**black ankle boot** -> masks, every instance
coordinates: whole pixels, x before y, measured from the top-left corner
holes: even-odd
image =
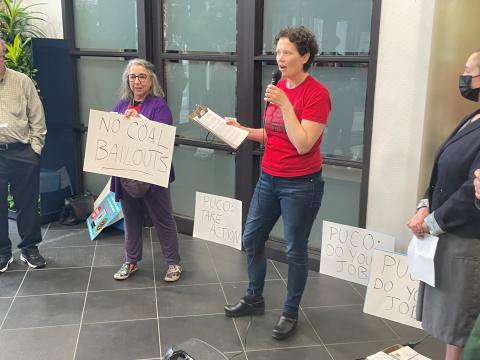
[[[297,326],[298,321],[297,317],[282,314],[276,325],[274,327],[272,333],[272,337],[277,340],[283,340],[291,336],[294,332]]]
[[[264,313],[265,309],[265,303],[263,299],[253,301],[243,297],[236,303],[232,305],[227,305],[224,307],[225,315],[228,317],[237,317],[253,315],[260,315]]]

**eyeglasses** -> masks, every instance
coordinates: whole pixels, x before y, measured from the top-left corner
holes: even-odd
[[[133,74],[129,74],[128,76],[128,80],[131,82],[135,82],[136,79],[138,79],[140,83],[144,83],[147,79],[149,77],[145,74],[141,74],[137,75]]]

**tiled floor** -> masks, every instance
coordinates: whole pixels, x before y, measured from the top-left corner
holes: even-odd
[[[244,254],[236,250],[187,236],[181,235],[180,245],[184,271],[182,279],[173,285],[163,282],[165,267],[158,242],[152,240],[150,228],[145,230],[143,259],[139,271],[126,281],[120,282],[113,280],[112,276],[122,262],[123,233],[108,230],[92,243],[83,227],[72,228],[51,224],[43,228],[44,236],[41,251],[48,263],[47,269],[29,270],[18,260],[18,250],[14,256],[16,260],[8,271],[0,276],[0,359],[32,360],[157,359],[170,347],[192,337],[199,338],[214,346],[231,357],[241,352],[235,359],[250,360],[277,359],[354,360],[373,353],[389,345],[415,340],[424,337],[421,331],[362,313],[362,306],[365,289],[361,286],[311,272],[303,300],[297,334],[288,340],[278,341],[272,339],[271,330],[281,312],[282,302],[286,292],[286,264],[269,261],[265,294],[267,310],[263,316],[254,317],[247,333],[249,318],[229,319],[223,315],[223,304],[234,302],[243,294],[247,279]],[[435,360],[443,359],[444,346],[430,337],[417,347],[418,351]],[[12,222],[12,241],[17,242],[16,226]]]

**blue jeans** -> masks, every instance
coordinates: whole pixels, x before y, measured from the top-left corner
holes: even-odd
[[[261,300],[263,292],[267,265],[265,249],[265,243],[268,239],[269,234],[278,219],[282,215],[284,226],[284,237],[288,266],[287,297],[284,304],[284,312],[297,315],[300,301],[306,284],[308,269],[308,240],[313,223],[320,207],[323,194],[324,182],[320,173],[307,178],[297,179],[287,179],[272,176],[262,172],[255,188],[245,226],[243,238],[243,244],[246,252],[248,265],[249,284],[246,294],[249,298]]]

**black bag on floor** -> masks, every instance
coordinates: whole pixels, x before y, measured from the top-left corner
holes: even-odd
[[[88,216],[93,212],[94,203],[94,199],[93,195],[87,192],[86,194],[73,196],[74,197],[65,198],[64,202],[64,206],[60,215],[59,220],[60,224],[67,225],[69,226],[78,224],[85,221]]]
[[[174,346],[168,350],[164,357],[164,360],[228,360],[228,358],[220,351],[211,345],[201,340],[194,338],[192,338],[179,344]]]

